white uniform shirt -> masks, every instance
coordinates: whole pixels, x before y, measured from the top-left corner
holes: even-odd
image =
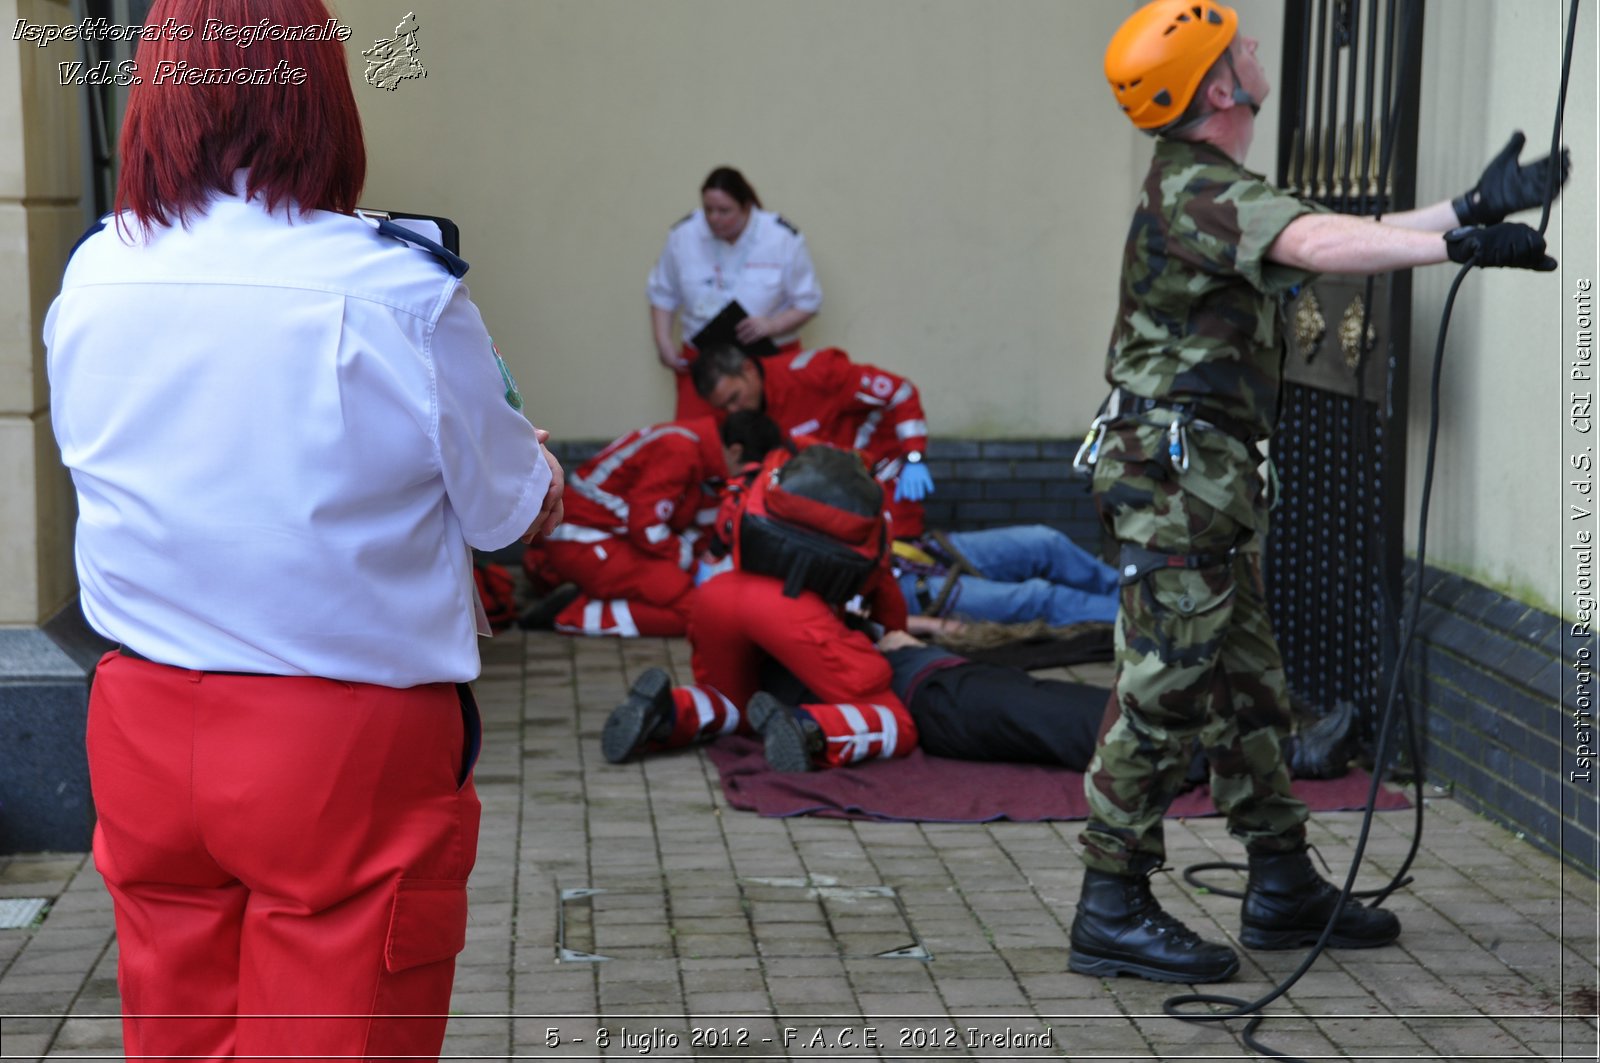
[[[680,311],[681,335],[687,342],[735,298],[750,316],[765,316],[793,307],[813,314],[821,307],[822,295],[803,236],[776,214],[754,207],[743,231],[732,246],[714,237],[700,209],[673,227],[648,282],[648,299],[655,308]],[[771,337],[780,345],[792,339],[793,335]]]
[[[112,221],[76,249],[45,323],[54,430],[78,495],[77,566],[85,617],[98,632],[158,662],[194,669],[316,676],[401,687],[477,676],[477,600],[468,546],[495,550],[514,542],[536,518],[551,477],[528,420],[510,406],[488,334],[466,290],[434,257],[343,214],[268,214],[259,202],[224,196],[186,227],[157,228],[145,242],[130,216],[131,247]]]

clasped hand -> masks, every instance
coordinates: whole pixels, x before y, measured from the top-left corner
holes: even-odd
[[[551,478],[538,515],[519,541],[530,543],[537,537],[546,536],[561,524],[564,517],[563,493],[564,489],[564,472],[559,462],[545,445],[550,433],[542,429],[535,429],[541,452],[550,470]]]
[[[1546,242],[1538,231],[1522,223],[1503,222],[1481,228],[1463,227],[1444,234],[1449,258],[1454,262],[1482,267],[1505,267],[1547,272],[1557,269],[1558,262],[1546,252]]]

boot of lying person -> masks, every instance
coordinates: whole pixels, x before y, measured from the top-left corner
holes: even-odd
[[[1356,709],[1352,702],[1340,700],[1328,712],[1308,724],[1303,724],[1283,744],[1284,758],[1293,778],[1316,779],[1333,779],[1347,774],[1350,761],[1357,752],[1359,741],[1356,731]]]
[[[1296,714],[1301,723],[1281,744],[1283,761],[1294,779],[1334,779],[1348,774],[1350,761],[1358,751],[1360,743],[1356,728],[1357,716],[1353,703],[1339,700],[1327,714],[1312,718],[1303,708]],[[1196,739],[1180,792],[1186,792],[1209,781],[1210,765],[1204,749]]]
[[[662,668],[649,668],[636,679],[624,700],[609,715],[601,734],[601,747],[604,758],[612,764],[622,763],[640,751],[652,740],[661,741],[670,736],[675,719],[671,676]]]
[[[578,597],[581,592],[577,584],[570,582],[563,582],[544,594],[533,599],[518,617],[517,623],[519,628],[525,630],[541,630],[551,628],[557,616],[564,608]]]
[[[758,692],[750,700],[747,710],[750,725],[762,736],[767,762],[774,771],[791,773],[809,772],[825,750],[825,738],[820,727],[804,714],[766,692]]]

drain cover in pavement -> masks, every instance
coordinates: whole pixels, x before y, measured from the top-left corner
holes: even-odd
[[[0,929],[15,929],[29,927],[38,920],[49,904],[49,898],[9,898],[0,900]]]
[[[817,942],[832,939],[839,955],[849,958],[907,959],[929,961],[932,957],[917,933],[896,888],[885,885],[848,885],[822,875],[805,878],[752,878],[739,881],[740,890],[750,910],[760,953],[771,958],[818,955]]]
[[[586,937],[593,941],[593,928],[592,917],[575,918],[569,913],[568,902],[586,901],[592,911],[596,898],[603,897],[609,890],[582,887],[560,889],[558,895],[557,924],[557,955],[560,962],[596,963],[608,961],[612,958],[593,951],[591,945],[587,948],[574,948],[569,942],[569,934],[577,930],[575,937]]]
[[[742,956],[756,953],[769,958],[839,955],[848,958],[932,960],[895,888],[882,885],[853,886],[822,878],[752,879],[738,881],[736,891],[718,898],[695,892],[676,904],[671,893],[658,887],[558,888],[556,953],[562,963],[603,963],[613,959],[670,959],[676,956]]]

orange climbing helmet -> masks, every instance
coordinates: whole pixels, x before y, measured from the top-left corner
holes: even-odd
[[[1185,112],[1209,69],[1221,57],[1237,33],[1238,19],[1236,11],[1212,0],[1152,0],[1125,21],[1111,39],[1105,58],[1105,74],[1121,108],[1138,128],[1154,133],[1178,120]]]

